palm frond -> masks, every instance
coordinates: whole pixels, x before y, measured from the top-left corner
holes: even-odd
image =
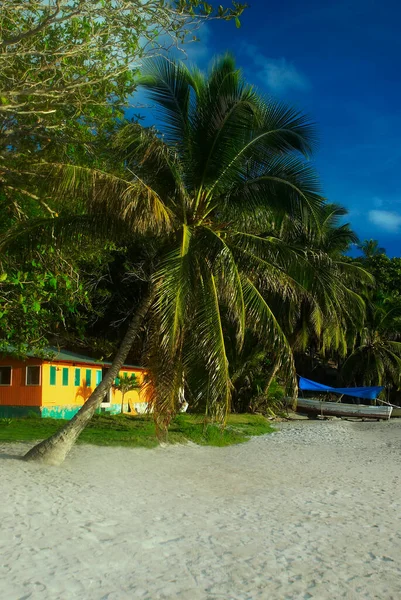
[[[228,313],[235,324],[237,329],[237,341],[240,348],[243,343],[245,332],[245,309],[243,293],[240,275],[237,263],[229,247],[224,240],[219,234],[208,227],[202,227],[200,232],[201,234],[199,242],[202,248],[208,248],[207,257],[211,268],[216,278],[221,298],[223,299],[227,307]],[[210,252],[211,248],[215,251]]]
[[[48,189],[57,200],[61,209],[67,209],[94,214],[101,212],[119,217],[129,223],[133,231],[142,233],[151,232],[159,233],[169,231],[173,222],[173,215],[160,196],[143,180],[133,174],[131,182],[116,175],[96,169],[69,164],[49,163],[40,163],[37,167],[38,174],[48,177],[49,183]]]
[[[167,141],[172,144],[185,144],[188,138],[189,130],[188,114],[190,103],[191,88],[193,84],[191,74],[188,68],[184,63],[171,61],[166,57],[160,57],[144,61],[142,69],[142,76],[137,80],[138,86],[145,88],[150,99],[156,103],[156,111],[162,126],[162,130]]]
[[[206,396],[207,416],[224,424],[230,408],[231,392],[232,387],[229,372],[229,368],[224,335],[222,316],[219,304],[219,299],[216,279],[206,264],[201,269],[199,281],[198,309],[194,325],[194,342],[193,351],[205,366],[207,377],[199,381],[197,395],[202,393]]]
[[[254,285],[247,277],[243,276],[242,280],[245,302],[247,313],[247,324],[258,337],[261,344],[268,349],[274,355],[275,363],[279,363],[286,375],[287,383],[292,393],[295,401],[298,388],[292,350],[286,337],[275,316],[261,294]]]

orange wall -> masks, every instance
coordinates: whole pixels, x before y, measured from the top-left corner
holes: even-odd
[[[0,386],[0,405],[23,406],[61,406],[82,405],[96,387],[96,372],[102,371],[101,366],[86,365],[82,363],[78,363],[73,366],[67,362],[45,362],[40,359],[29,359],[25,361],[5,358],[0,360],[0,366],[12,366],[12,386]],[[25,385],[26,365],[41,365],[41,386],[29,386]],[[143,401],[140,391],[134,390],[126,393],[124,401],[126,405],[130,399],[135,403]],[[140,385],[143,380],[143,369],[123,368],[120,374],[128,373],[128,375],[135,374]],[[111,404],[121,404],[121,392],[112,388],[111,395]],[[50,385],[50,366],[56,366],[56,385]],[[68,368],[68,385],[62,385],[63,368]],[[75,368],[80,368],[80,386],[75,385]],[[91,387],[86,386],[86,369],[91,370]]]
[[[17,406],[40,406],[42,402],[42,386],[28,386],[25,384],[26,378],[26,365],[42,365],[41,359],[28,359],[25,361],[6,358],[0,360],[0,366],[12,366],[12,375],[11,386],[0,386],[0,405]],[[42,366],[42,382],[43,380],[43,364]]]

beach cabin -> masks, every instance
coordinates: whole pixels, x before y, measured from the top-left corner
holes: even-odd
[[[0,357],[0,417],[26,416],[33,413],[43,417],[70,419],[86,401],[96,386],[100,382],[110,366],[110,362],[100,361],[68,351],[60,351],[51,348],[46,350],[47,359],[30,356],[24,360],[8,357]],[[124,399],[124,412],[141,413],[146,412],[147,404],[139,388],[126,393]],[[121,392],[113,387],[105,397],[98,411],[114,414],[121,412]],[[138,385],[142,384],[145,372],[142,367],[127,365],[122,368],[119,375],[135,375]]]

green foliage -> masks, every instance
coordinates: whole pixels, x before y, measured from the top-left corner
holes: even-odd
[[[32,222],[30,235],[46,236],[46,230],[62,244],[100,238],[125,247],[124,253],[140,245],[150,248],[149,257],[138,265],[138,279],[144,283],[137,297],[149,293],[154,299],[146,327],[147,333],[145,363],[149,371],[149,393],[159,431],[164,433],[178,408],[183,389],[193,405],[204,405],[209,419],[224,422],[230,408],[234,370],[229,366],[234,354],[240,354],[246,331],[253,335],[257,349],[279,368],[288,390],[296,391],[293,347],[304,349],[312,338],[325,350],[344,348],[349,327],[363,321],[365,304],[353,288],[356,276],[366,283],[372,279],[361,267],[342,260],[341,253],[355,237],[351,230],[338,222],[345,212],[339,207],[326,204],[320,195],[319,179],[307,160],[315,144],[315,130],[309,119],[292,108],[260,96],[253,87],[246,84],[231,55],[217,59],[207,74],[161,58],[145,64],[140,83],[157,107],[158,128],[145,129],[137,123],[123,123],[109,139],[114,166],[106,161],[105,166],[43,162],[39,171],[40,181],[49,184],[48,192],[57,202],[57,216]],[[23,226],[9,232],[8,238],[18,240]],[[251,386],[258,396],[257,368]]]
[[[155,51],[159,52],[176,43],[183,43],[204,18],[237,19],[246,6],[234,2],[232,8],[219,6],[215,12],[211,4],[194,0],[149,0],[145,3],[105,0],[69,0],[65,2],[54,0],[45,3],[35,0],[26,0],[23,11],[17,2],[9,2],[3,6],[0,17],[0,84],[1,94],[0,113],[12,127],[21,116],[24,127],[38,131],[50,125],[59,130],[64,128],[68,120],[80,119],[87,123],[102,124],[114,110],[122,117],[122,109],[135,88],[134,73],[140,57]],[[16,134],[15,130],[6,132],[11,142]]]
[[[358,246],[364,255],[350,262],[361,262],[365,270],[372,274],[375,282],[365,292],[367,306],[366,317],[362,325],[356,329],[355,334],[349,345],[346,359],[341,370],[342,377],[346,382],[358,385],[384,385],[398,389],[401,385],[401,297],[400,293],[401,279],[401,258],[389,258],[376,240],[366,240]]]
[[[342,375],[346,382],[351,382],[357,385],[392,385],[399,389],[401,388],[401,340],[401,305],[394,308],[389,307],[386,301],[381,302],[377,301],[370,305],[365,325],[357,337],[355,347],[350,353],[342,368]]]
[[[375,294],[377,298],[390,297],[395,300],[401,297],[401,258],[397,257],[391,258],[384,254],[380,253],[363,259],[363,263],[368,271],[373,275],[375,282]]]
[[[70,161],[75,164],[97,166],[108,159],[99,150],[101,144],[113,133],[132,101],[140,59],[153,54],[165,54],[168,48],[184,45],[207,19],[233,20],[239,17],[246,7],[234,1],[231,7],[219,7],[216,11],[210,3],[193,0],[129,0],[48,0],[25,0],[23,4],[13,1],[2,3],[0,14],[0,206],[4,208],[4,220],[19,220],[34,216],[57,215],[50,199],[31,183],[34,167],[41,161]]]
[[[264,396],[276,366],[288,392],[296,392],[293,351],[304,352],[312,347],[321,354],[345,356],[365,322],[364,292],[373,284],[366,265],[344,260],[343,254],[357,238],[342,220],[347,211],[323,200],[317,175],[308,161],[316,142],[315,128],[306,116],[289,106],[262,97],[244,80],[231,55],[216,60],[207,74],[163,58],[145,62],[140,78],[134,68],[135,60],[145,52],[139,40],[148,40],[147,49],[158,50],[167,32],[173,42],[181,43],[204,18],[234,19],[237,27],[244,6],[234,2],[231,9],[196,0],[152,1],[136,4],[74,0],[44,4],[29,0],[26,11],[18,11],[12,2],[1,16],[0,84],[4,89],[0,109],[4,134],[0,147],[0,199],[3,260],[0,271],[0,329],[5,345],[44,344],[52,335],[88,339],[92,332],[98,345],[101,331],[110,352],[120,327],[148,293],[154,300],[143,335],[158,430],[164,431],[176,413],[183,390],[194,403],[203,404],[210,419],[225,422],[234,388],[234,400],[245,405]],[[136,85],[141,85],[156,106],[157,128],[143,128],[136,122],[125,123],[122,113]],[[47,249],[42,262],[29,262],[38,239]],[[246,335],[255,340],[255,355],[245,353]]]
[[[49,337],[71,326],[80,329],[80,310],[89,304],[88,294],[80,280],[78,272],[62,258],[54,248],[39,247],[31,258],[19,256],[18,262],[14,257],[4,256],[3,268],[7,270],[0,279],[0,350],[5,351],[12,345],[18,353],[27,349],[40,348],[47,344]]]
[[[358,249],[362,251],[363,255],[363,259],[368,261],[373,258],[376,258],[381,256],[385,256],[386,253],[384,248],[380,247],[377,240],[371,239],[369,240],[365,240],[358,245]]]

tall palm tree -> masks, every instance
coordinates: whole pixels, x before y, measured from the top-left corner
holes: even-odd
[[[224,423],[230,404],[231,390],[224,323],[229,321],[236,329],[236,343],[241,347],[246,327],[255,332],[263,345],[283,364],[294,389],[296,384],[291,348],[265,295],[266,290],[288,302],[297,302],[306,292],[287,272],[297,264],[305,264],[304,253],[274,235],[264,235],[275,214],[291,214],[302,210],[314,215],[322,204],[317,176],[307,160],[315,141],[314,128],[305,116],[282,103],[264,99],[251,86],[246,84],[232,57],[228,55],[216,61],[207,75],[178,63],[160,59],[147,63],[140,83],[156,104],[159,130],[126,123],[113,141],[113,153],[124,157],[124,172],[112,173],[70,165],[41,165],[53,182],[53,192],[60,200],[60,215],[64,197],[70,210],[72,198],[78,198],[85,214],[70,221],[69,236],[78,230],[81,236],[90,219],[91,229],[110,233],[120,228],[120,234],[143,235],[145,244],[149,239],[157,240],[157,258],[146,294],[107,375],[80,411],[63,430],[28,453],[30,459],[61,460],[91,416],[122,365],[144,315],[148,315],[150,335],[147,350],[147,366],[149,370],[149,396],[153,406],[158,432],[164,432],[177,409],[180,390],[190,381],[193,398],[204,397],[208,416]],[[58,216],[52,219],[52,232],[57,231]]]
[[[312,345],[321,352],[334,351],[342,356],[346,355],[350,342],[355,334],[355,329],[362,327],[365,315],[365,303],[362,296],[363,290],[373,283],[373,278],[362,265],[348,259],[344,253],[359,240],[348,224],[343,222],[347,212],[345,208],[335,204],[323,203],[318,211],[313,215],[303,209],[276,221],[273,226],[285,243],[305,248],[305,261],[303,265],[299,261],[291,266],[289,274],[308,291],[299,306],[287,305],[279,299],[281,309],[288,321],[286,328],[294,350],[303,351]]]
[[[378,241],[373,239],[367,239],[358,245],[358,249],[363,252],[363,259],[367,260],[376,256],[386,254],[386,250],[382,247],[380,247]]]
[[[358,237],[351,228],[349,223],[343,221],[349,212],[339,204],[324,202],[321,207],[318,214],[319,226],[316,226],[316,219],[312,219],[308,211],[301,210],[297,216],[291,215],[291,218],[287,215],[276,225],[280,227],[281,234],[284,239],[297,243],[301,243],[310,250],[314,250],[325,253],[332,258],[337,258],[342,259],[345,253],[354,245],[358,243]]]
[[[345,362],[342,368],[342,376],[346,382],[356,385],[380,385],[393,384],[398,390],[401,386],[401,343],[400,339],[401,323],[401,312],[399,308],[390,308],[384,299],[370,305],[368,311],[366,322],[356,339],[355,347]]]

